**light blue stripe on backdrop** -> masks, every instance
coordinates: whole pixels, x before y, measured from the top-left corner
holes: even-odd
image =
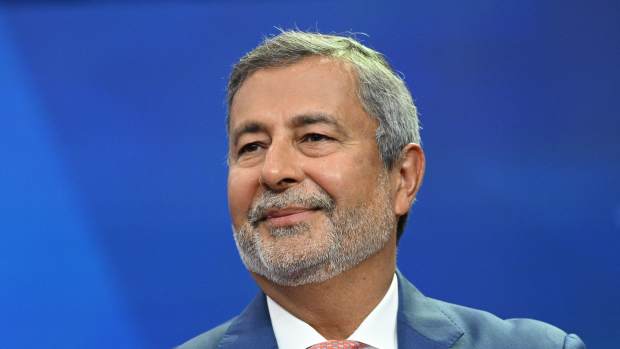
[[[5,13],[0,9],[0,155],[2,165],[0,169],[1,217],[0,250],[0,348],[143,348],[126,306],[116,287],[117,282],[107,267],[105,254],[100,251],[94,228],[82,207],[79,194],[72,185],[72,175],[63,164],[62,150],[57,144],[48,124],[52,120],[40,104],[28,70],[14,50],[5,21]]]

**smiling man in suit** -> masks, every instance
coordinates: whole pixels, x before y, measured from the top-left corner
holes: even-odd
[[[503,320],[491,314],[425,297],[396,270],[396,251],[409,211],[422,182],[425,160],[420,139],[417,112],[408,89],[381,54],[348,37],[289,31],[268,39],[241,59],[234,67],[228,86],[229,175],[228,194],[235,239],[241,258],[263,292],[237,317],[183,344],[179,348],[282,348],[286,349],[331,348],[427,349],[434,348],[585,348],[580,339],[542,322],[524,319]]]

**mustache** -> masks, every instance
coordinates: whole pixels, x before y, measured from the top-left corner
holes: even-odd
[[[283,209],[289,207],[297,207],[315,210],[323,209],[329,213],[335,209],[335,204],[334,200],[328,193],[321,189],[316,192],[308,192],[301,190],[288,189],[282,192],[276,192],[269,190],[263,192],[255,201],[249,211],[247,217],[248,221],[252,226],[256,226],[260,222],[266,218],[267,211],[275,209]]]

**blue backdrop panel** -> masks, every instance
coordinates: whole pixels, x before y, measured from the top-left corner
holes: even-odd
[[[591,348],[613,348],[618,337],[620,272],[620,119],[617,106],[620,94],[620,4],[612,1],[426,1],[309,1],[3,2],[0,11],[0,348],[168,348],[237,314],[258,290],[239,261],[231,232],[226,200],[225,85],[231,64],[277,27],[362,32],[361,40],[386,54],[411,88],[422,115],[422,135],[428,162],[426,179],[400,246],[398,265],[426,295],[487,310],[504,317],[534,317],[580,334]]]

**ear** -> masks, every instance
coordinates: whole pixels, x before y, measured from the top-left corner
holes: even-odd
[[[401,157],[392,170],[395,185],[394,208],[394,212],[397,216],[401,216],[405,214],[409,211],[419,189],[422,183],[425,169],[425,158],[424,153],[420,145],[413,143],[409,143],[403,149],[401,153]]]

